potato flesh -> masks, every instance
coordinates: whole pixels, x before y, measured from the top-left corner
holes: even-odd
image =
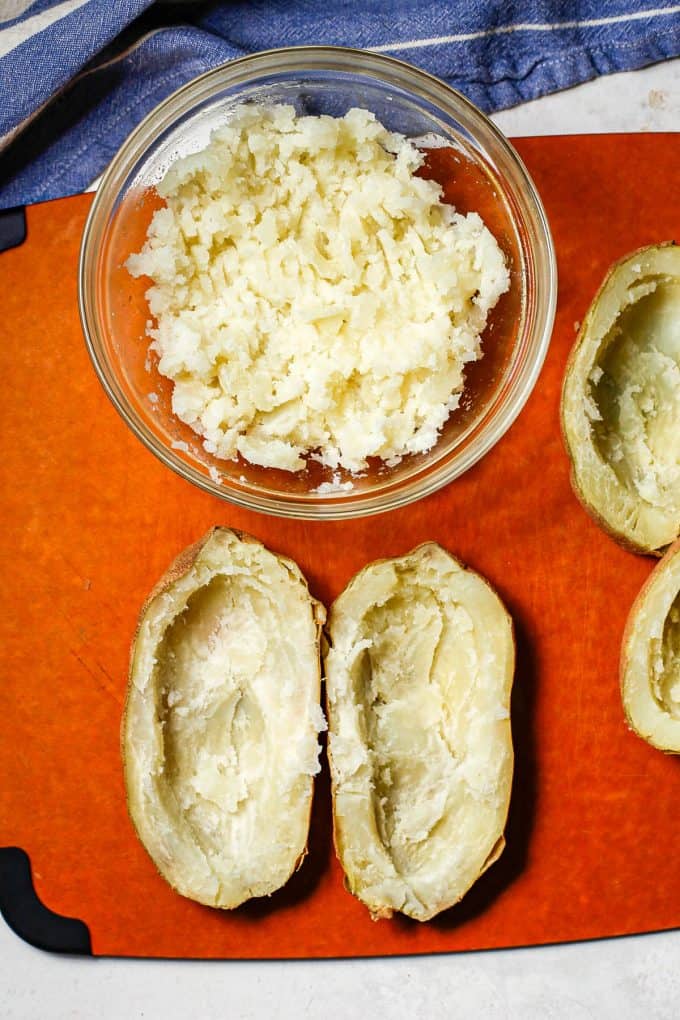
[[[621,313],[603,344],[607,353],[600,363],[593,395],[599,416],[593,422],[594,437],[601,454],[624,486],[652,506],[680,515],[680,284],[663,280],[647,279],[638,288],[647,292]]]
[[[245,859],[257,855],[264,833],[285,845],[299,846],[299,838],[289,830],[291,820],[276,808],[282,798],[298,801],[308,794],[308,778],[305,774],[292,775],[286,760],[287,744],[277,734],[295,732],[296,703],[287,698],[285,685],[279,682],[291,669],[282,626],[266,595],[246,580],[218,576],[190,599],[187,608],[168,629],[158,654],[158,678],[162,696],[160,719],[164,724],[165,770],[168,800],[178,803],[199,845],[218,871],[223,871],[225,847],[233,855],[239,850]],[[281,831],[271,833],[272,819]]]
[[[144,616],[136,644],[124,737],[129,808],[139,834],[162,874],[179,892],[212,906],[233,907],[253,896],[268,895],[284,884],[305,852],[314,773],[319,772],[317,732],[325,726],[320,706],[317,628],[312,601],[302,578],[260,544],[217,535],[203,550],[190,571],[152,601]]]
[[[478,817],[471,811],[472,791],[465,783],[450,791],[460,759],[465,759],[469,744],[479,741],[483,715],[471,709],[467,679],[461,665],[478,663],[471,619],[462,606],[441,604],[431,590],[415,585],[407,598],[397,595],[367,615],[363,633],[377,635],[371,646],[362,652],[353,673],[357,700],[363,705],[367,746],[372,749],[371,764],[375,813],[379,834],[398,872],[403,875],[430,869],[437,859],[438,841],[430,838],[437,828],[446,841],[456,837],[458,815],[464,825],[466,817],[477,829]]]
[[[327,658],[330,730],[329,739],[334,787],[336,844],[352,890],[377,914],[400,910],[422,921],[457,901],[478,877],[501,840],[509,797],[512,766],[509,701],[513,654],[509,620],[495,594],[476,576],[465,572],[441,549],[431,545],[414,557],[372,566],[343,594],[334,608],[331,627],[333,647]],[[451,579],[461,591],[451,592]]]
[[[657,699],[665,712],[675,719],[680,720],[680,592],[674,600],[665,622],[661,646],[661,655],[655,670],[655,684]]]

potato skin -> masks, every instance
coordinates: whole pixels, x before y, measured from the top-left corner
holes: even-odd
[[[629,537],[616,530],[600,513],[596,507],[589,500],[578,483],[575,468],[571,465],[569,479],[572,490],[582,507],[598,527],[626,551],[633,554],[651,556],[661,558],[664,553],[664,548],[656,549],[636,542]]]
[[[177,893],[212,907],[217,906],[221,909],[233,909],[241,904],[242,900],[228,905],[216,904],[209,900],[191,895],[177,888],[163,871],[154,857],[147,848],[130,802],[128,768],[128,754],[126,739],[130,701],[133,684],[133,669],[138,639],[147,611],[157,597],[168,591],[193,568],[202,550],[217,533],[231,534],[241,542],[263,546],[260,541],[246,532],[222,526],[213,526],[202,538],[181,550],[148,594],[141,607],[130,649],[127,687],[120,728],[120,748],[126,803],[129,817],[137,837],[147,853],[158,873]],[[322,629],[326,616],[324,605],[309,594],[309,601],[317,636],[317,650],[320,644]],[[278,561],[286,566],[307,585],[306,581],[296,563],[288,557],[273,553]],[[300,868],[308,852],[307,841],[290,871],[289,878]],[[320,697],[321,681],[321,662],[319,654],[317,658],[316,689]],[[314,783],[312,785],[308,808],[307,832],[309,831],[314,793]]]
[[[677,247],[676,241],[672,240],[653,245],[643,246],[623,256],[610,265],[593,299],[581,324],[565,365],[560,400],[560,429],[564,446],[570,461],[570,485],[576,497],[593,521],[625,550],[637,554],[662,557],[667,546],[656,547],[648,543],[637,541],[604,518],[599,508],[584,489],[579,480],[576,466],[577,452],[573,444],[568,420],[567,399],[567,392],[575,367],[576,360],[584,343],[588,339],[590,330],[601,300],[618,272],[630,262],[644,256],[653,251]]]
[[[670,755],[680,755],[680,741],[676,747],[670,747],[652,734],[643,732],[631,713],[627,685],[631,663],[631,654],[635,628],[645,608],[651,591],[658,583],[659,577],[676,565],[676,561],[680,556],[680,538],[667,551],[652,571],[640,590],[631,607],[625,625],[620,649],[619,670],[619,681],[622,705],[627,725],[629,729],[656,749]],[[680,592],[680,577],[677,588]]]
[[[364,575],[379,565],[408,560],[429,549],[439,550],[462,571],[478,578],[495,597],[502,608],[509,628],[511,650],[510,687],[508,691],[508,704],[513,680],[516,652],[516,639],[513,619],[493,585],[484,577],[476,572],[438,543],[430,541],[421,544],[401,556],[395,557],[385,557],[371,562],[358,571],[347,583],[341,594],[330,606],[322,637],[322,656],[325,664],[328,652],[332,647],[332,632],[338,604],[342,595]],[[500,857],[506,845],[504,831],[501,831],[496,842],[480,867],[475,879],[461,895],[443,900],[435,905],[425,916],[407,915],[421,922],[426,922],[458,903],[472,886]],[[331,773],[332,791],[333,842],[337,858],[344,870],[343,857],[339,841],[339,829],[336,810],[337,803],[331,744],[329,739],[327,754]],[[375,921],[392,918],[395,912],[392,906],[384,904],[377,907],[368,907],[371,919]],[[507,778],[508,796],[503,823],[503,830],[507,823],[514,766],[514,756],[512,752]],[[330,732],[333,728],[333,713],[330,704],[327,682],[325,688],[325,710]],[[345,872],[344,887],[363,903],[360,893],[352,887],[348,876]]]

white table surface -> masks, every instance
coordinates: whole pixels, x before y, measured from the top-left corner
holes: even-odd
[[[10,1020],[158,1018],[169,1019],[190,1017],[199,1020],[244,1018],[349,1020],[365,1017],[470,1020],[673,1020],[680,1017],[680,931],[569,945],[436,956],[337,961],[229,962],[140,961],[59,957],[31,948],[14,935],[0,918],[0,1017]],[[612,76],[498,114],[494,120],[509,135],[680,130],[680,59],[636,72]]]

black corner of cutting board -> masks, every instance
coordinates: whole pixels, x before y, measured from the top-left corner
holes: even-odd
[[[69,954],[92,955],[90,932],[86,924],[79,919],[66,917],[53,912],[40,901],[33,886],[30,858],[25,851],[17,847],[0,847],[0,912],[11,929],[26,942],[35,947],[50,952]]]
[[[25,208],[21,206],[13,208],[0,210],[0,253],[20,245],[25,241],[27,232]]]

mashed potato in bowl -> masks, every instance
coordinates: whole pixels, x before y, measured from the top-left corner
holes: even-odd
[[[173,381],[173,412],[202,436],[206,451],[228,461],[240,455],[251,463],[293,471],[304,470],[309,455],[328,467],[359,473],[373,457],[394,466],[404,455],[429,451],[463,392],[465,365],[482,355],[480,340],[489,312],[509,286],[509,275],[500,246],[476,213],[460,214],[441,200],[441,187],[416,175],[425,157],[408,139],[388,132],[368,110],[352,109],[343,118],[297,116],[293,107],[245,105],[213,135],[207,149],[176,161],[157,189],[167,205],[155,213],[142,251],[126,260],[129,273],[153,280],[146,298],[155,321],[149,329],[161,373]]]

